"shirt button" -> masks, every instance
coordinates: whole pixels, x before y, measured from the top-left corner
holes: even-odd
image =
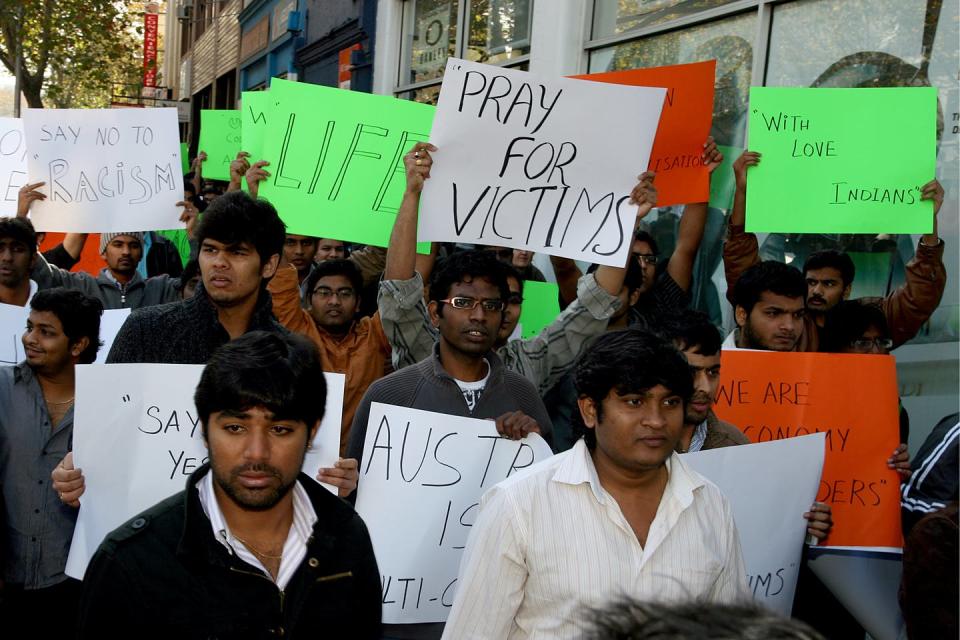
[[[145,526],[146,522],[145,518],[137,518],[131,523],[131,527],[136,530],[137,530]]]
[[[314,557],[312,557],[308,559],[308,564],[311,568],[315,568],[319,565],[319,561]]]

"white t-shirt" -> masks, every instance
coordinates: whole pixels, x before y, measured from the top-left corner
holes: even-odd
[[[488,361],[484,358],[484,363],[486,367],[486,374],[484,378],[478,381],[467,382],[454,378],[454,380],[460,389],[470,412],[472,413],[483,392],[490,375],[490,366]]]

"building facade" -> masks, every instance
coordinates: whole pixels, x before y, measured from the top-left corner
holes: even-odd
[[[305,16],[301,0],[246,0],[239,16],[241,35],[239,62],[239,86],[241,91],[266,89],[269,85],[269,78],[276,77],[297,80],[299,75],[295,62],[295,51],[303,44]]]

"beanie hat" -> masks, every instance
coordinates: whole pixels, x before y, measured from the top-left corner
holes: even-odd
[[[144,240],[144,232],[119,232],[115,233],[100,233],[100,254],[104,253],[109,243],[115,238],[119,236],[128,236],[134,238],[143,246]]]

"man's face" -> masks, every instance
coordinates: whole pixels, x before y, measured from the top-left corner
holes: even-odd
[[[578,402],[586,427],[594,428],[597,442],[595,456],[602,456],[618,468],[633,473],[652,470],[660,467],[675,449],[683,428],[684,420],[684,410],[682,398],[661,384],[645,391],[620,395],[612,389],[602,401],[602,417],[598,419],[593,401],[589,398],[580,398]]]
[[[345,245],[342,241],[325,238],[319,238],[315,256],[315,260],[317,263],[332,259],[343,259],[345,256]]]
[[[272,413],[261,407],[240,411],[224,411],[211,414],[208,421],[206,440],[215,489],[219,499],[226,498],[245,511],[266,511],[278,504],[294,485],[303,463],[308,444],[312,439],[316,426],[311,429],[302,421],[276,419]]]
[[[56,315],[48,311],[30,311],[27,322],[27,327],[22,337],[22,342],[27,363],[32,369],[45,373],[57,373],[73,365],[72,357],[80,355],[87,345],[86,337],[73,346],[63,330],[62,323]]]
[[[142,246],[139,240],[131,236],[119,235],[110,240],[104,251],[104,257],[108,267],[112,272],[128,277],[133,275],[142,256]]]
[[[229,245],[207,237],[201,244],[198,261],[205,290],[212,301],[221,306],[232,306],[244,303],[258,295],[262,279],[273,277],[280,256],[274,255],[262,266],[256,249],[252,244],[245,242]]]
[[[892,345],[892,341],[889,336],[874,326],[869,326],[859,338],[846,345],[845,344],[840,353],[865,354],[871,354],[888,355]]]
[[[830,310],[849,295],[851,286],[844,286],[839,270],[831,267],[825,267],[820,269],[812,269],[806,272],[805,278],[808,288],[806,304],[808,309],[815,313],[823,313]]]
[[[696,346],[683,351],[693,374],[694,384],[694,392],[686,407],[685,424],[696,425],[701,423],[706,419],[710,409],[715,400],[720,381],[721,352],[711,355],[704,355],[696,352]]]
[[[645,241],[635,239],[633,243],[632,258],[638,261],[642,268],[643,280],[641,285],[638,290],[640,295],[644,294],[652,289],[655,281],[657,257],[649,243]]]
[[[503,318],[503,311],[485,311],[482,304],[478,304],[472,309],[459,309],[448,303],[443,303],[442,314],[437,301],[431,301],[428,307],[432,323],[438,328],[441,339],[452,349],[466,355],[482,358],[493,346],[497,339]],[[456,283],[450,289],[448,299],[463,297],[475,300],[501,300],[500,290],[488,279],[480,277]]]
[[[284,257],[287,262],[291,264],[301,273],[308,271],[318,251],[318,242],[316,238],[301,235],[287,234],[284,246]]]
[[[521,268],[529,266],[533,258],[534,252],[516,249],[514,249],[512,256],[512,263],[514,267]]]
[[[520,289],[520,283],[516,278],[508,276],[508,286],[510,290],[510,295],[507,301],[507,305],[503,313],[503,320],[498,335],[497,344],[506,343],[512,333],[515,329],[520,317],[522,306],[522,295]]]
[[[310,295],[310,314],[318,325],[334,333],[339,333],[339,330],[348,326],[352,323],[359,303],[359,297],[349,279],[342,275],[332,275],[319,278]]]
[[[27,279],[35,261],[36,249],[29,247],[24,243],[4,236],[0,241],[0,285],[11,288],[19,286]]]
[[[804,302],[802,297],[791,298],[765,291],[748,315],[742,306],[737,306],[735,311],[736,321],[741,330],[742,348],[779,351],[793,351],[803,333]]]

